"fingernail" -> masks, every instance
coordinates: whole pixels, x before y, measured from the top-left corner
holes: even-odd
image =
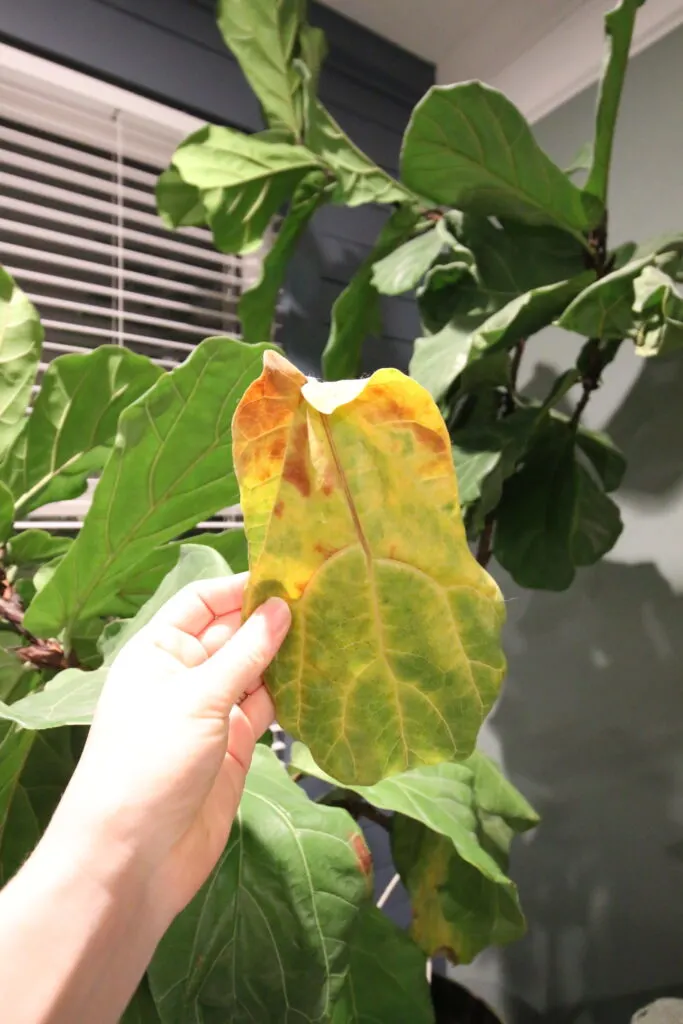
[[[291,612],[287,603],[280,598],[272,597],[265,602],[262,607],[264,613],[272,630],[279,636],[286,634],[291,622]]]

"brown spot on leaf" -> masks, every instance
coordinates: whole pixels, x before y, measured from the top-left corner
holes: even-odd
[[[271,443],[268,455],[271,460],[277,462],[281,460],[285,452],[286,442],[283,434],[279,434]]]
[[[447,442],[439,433],[419,423],[411,422],[406,424],[412,432],[417,444],[426,448],[433,452],[438,453],[445,452],[447,448]]]
[[[365,877],[370,878],[372,871],[372,857],[369,849],[364,839],[360,833],[353,833],[350,837],[350,843],[356,856],[359,868],[361,872]]]
[[[322,555],[326,559],[332,557],[340,549],[338,548],[327,545],[320,542],[316,542],[313,547],[314,551]]]
[[[296,427],[293,440],[283,468],[283,479],[297,489],[303,497],[309,497],[311,489],[311,483],[309,474],[308,449],[308,432],[306,423],[301,423]]]
[[[273,513],[276,518],[281,518],[283,514],[284,506],[284,502],[280,500],[276,502],[276,503],[273,509]]]

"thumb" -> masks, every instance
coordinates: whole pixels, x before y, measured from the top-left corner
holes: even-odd
[[[253,613],[222,648],[192,672],[205,688],[208,696],[227,717],[233,706],[245,695],[253,692],[260,685],[263,674],[277,653],[289,629],[291,622],[291,612],[286,602],[279,598],[270,598]]]

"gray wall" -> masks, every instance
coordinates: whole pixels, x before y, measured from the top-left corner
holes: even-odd
[[[511,670],[486,740],[542,815],[543,824],[516,847],[513,868],[529,920],[528,938],[504,952],[482,957],[474,967],[456,973],[474,980],[481,992],[507,1008],[509,1021],[625,1022],[633,1010],[656,995],[683,988],[683,418],[683,358],[644,364],[626,345],[588,408],[588,423],[608,430],[629,459],[629,470],[619,497],[625,532],[605,563],[580,572],[572,589],[562,595],[520,592],[502,572],[496,571],[508,602],[507,648]],[[683,30],[679,30],[636,58],[630,67],[615,151],[610,221],[612,243],[683,229]],[[591,134],[594,98],[592,89],[567,104],[536,126],[538,141],[563,165]],[[570,366],[578,348],[572,336],[556,330],[534,341],[525,371],[534,388],[547,385],[548,369]]]
[[[234,59],[224,46],[214,21],[215,0],[58,0],[0,0],[0,40],[28,49],[217,122],[254,132],[262,126],[258,105]],[[316,3],[311,4],[311,21],[326,30],[331,49],[321,79],[321,97],[347,132],[378,164],[395,174],[401,137],[412,108],[434,80],[433,66]],[[315,373],[328,332],[330,307],[366,254],[388,213],[380,208],[365,207],[350,211],[330,207],[319,212],[298,253],[286,288],[284,329],[280,340],[305,371]],[[385,302],[384,337],[368,342],[365,369],[384,364],[407,365],[412,340],[419,332],[415,307],[409,300],[396,299]]]

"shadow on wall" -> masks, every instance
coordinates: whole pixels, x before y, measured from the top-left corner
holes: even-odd
[[[658,996],[683,991],[683,602],[654,565],[604,563],[579,573],[572,588],[563,594],[516,591],[509,579],[502,582],[509,601],[506,645],[509,658],[509,677],[492,723],[506,769],[542,815],[542,825],[516,846],[512,867],[529,921],[528,937],[500,954],[508,1003],[506,1020],[520,1024],[538,1020],[569,1024],[623,1024],[635,1010]],[[606,428],[625,452],[631,466],[623,490],[629,501],[665,501],[683,483],[683,360],[648,364]],[[683,518],[673,544],[683,545]],[[653,538],[653,548],[662,551],[662,537]]]

